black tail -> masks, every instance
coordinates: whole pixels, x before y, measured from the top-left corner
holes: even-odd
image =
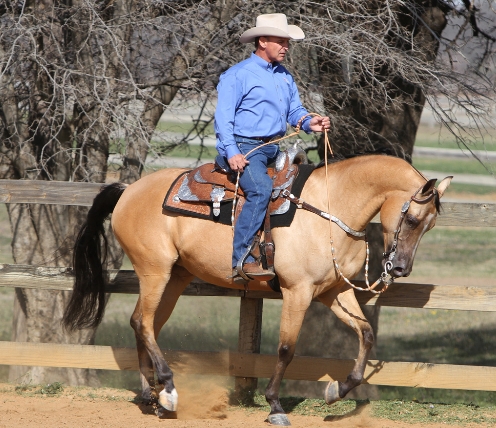
[[[88,213],[87,218],[78,235],[75,243],[73,255],[73,266],[75,281],[72,295],[64,313],[63,322],[64,326],[70,330],[85,328],[96,328],[102,320],[106,303],[105,290],[106,280],[103,267],[106,261],[107,249],[107,241],[104,229],[104,221],[114,209],[126,186],[121,183],[115,183],[104,187],[95,198],[93,204]]]

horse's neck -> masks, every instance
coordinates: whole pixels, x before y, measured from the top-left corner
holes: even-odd
[[[331,214],[350,222],[349,226],[362,230],[380,210],[385,200],[393,194],[399,195],[403,192],[406,201],[425,181],[422,176],[406,162],[399,159],[382,156],[367,156],[365,157],[349,159],[329,166],[327,173],[329,181],[329,192],[331,200]],[[325,166],[316,171],[317,175],[318,186],[321,190],[324,206],[327,207],[326,186],[325,181],[326,175]]]

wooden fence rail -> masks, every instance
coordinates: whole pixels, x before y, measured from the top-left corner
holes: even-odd
[[[260,337],[262,300],[267,298],[276,299],[281,297],[279,293],[236,290],[221,288],[196,279],[186,289],[183,295],[194,296],[225,296],[241,298],[239,352],[199,352],[163,351],[174,370],[183,373],[197,373],[234,376],[238,379],[270,377],[275,365],[275,355],[258,355]],[[496,391],[496,367],[460,366],[455,365],[377,361],[369,360],[365,374],[366,383],[380,385]],[[119,348],[103,346],[0,342],[0,364],[38,366],[86,368],[117,370],[138,370],[136,350],[132,348]],[[356,293],[360,304],[368,305],[484,311],[496,311],[496,291],[494,287],[468,284],[464,286],[407,283],[398,281],[384,295],[374,296],[367,293]],[[90,206],[102,184],[36,181],[0,180],[0,203],[31,203]],[[70,268],[40,267],[4,264],[0,266],[0,286],[72,291],[73,279]],[[353,360],[305,357],[295,357],[288,369],[285,378],[290,379],[324,381],[345,379],[353,365]],[[437,220],[437,225],[446,226],[496,227],[496,204],[464,203],[443,203],[442,215]],[[110,283],[107,292],[112,293],[138,293],[138,281],[133,271],[115,270],[109,272]],[[360,281],[355,281],[359,286],[364,284]]]
[[[79,183],[29,180],[0,180],[0,203],[22,203],[45,204],[91,206],[95,196],[101,188],[103,184],[93,183]],[[442,215],[437,218],[437,225],[448,226],[496,227],[496,204],[478,203],[462,203],[444,202],[442,206]],[[167,190],[164,188],[164,197]],[[378,217],[374,221],[379,222]]]
[[[379,296],[364,292],[356,293],[359,304],[369,305],[434,309],[468,310],[488,312],[496,311],[496,287],[475,285],[469,286],[422,284],[403,282],[396,282],[391,285],[386,293]],[[70,268],[40,267],[21,265],[0,264],[0,286],[9,287],[30,288],[71,291],[73,286],[73,278]],[[242,297],[254,299],[279,299],[281,294],[269,291],[248,291],[225,288],[206,283],[199,279],[195,279],[187,287],[182,294],[186,296],[209,296]],[[113,270],[109,272],[110,282],[107,289],[108,293],[116,293],[139,294],[139,286],[136,274],[131,270]],[[353,281],[360,286],[364,286],[364,281]]]
[[[389,362],[369,360],[364,375],[364,383],[379,385],[474,390],[496,391],[496,367],[465,366],[442,364],[430,364],[415,362]],[[0,342],[0,364],[36,366],[85,368],[115,370],[138,370],[137,349],[103,346],[30,343]],[[242,378],[268,378],[272,375],[276,362],[276,355],[252,354],[233,352],[199,352],[166,350],[164,354],[172,369],[177,373],[231,376]],[[296,356],[288,367],[284,379],[322,381],[338,380],[345,381],[347,374],[353,369],[354,360],[308,357]]]

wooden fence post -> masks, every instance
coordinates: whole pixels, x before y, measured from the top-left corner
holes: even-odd
[[[239,329],[238,352],[243,353],[260,353],[262,323],[263,303],[263,298],[255,298],[241,297]],[[254,394],[257,388],[258,382],[258,378],[239,377],[235,377],[235,401],[240,402],[244,404],[249,405],[254,403]]]

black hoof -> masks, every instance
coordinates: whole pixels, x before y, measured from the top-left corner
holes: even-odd
[[[291,424],[288,418],[285,414],[277,413],[279,414],[270,414],[268,417],[268,421],[271,425],[282,426],[291,426]]]

